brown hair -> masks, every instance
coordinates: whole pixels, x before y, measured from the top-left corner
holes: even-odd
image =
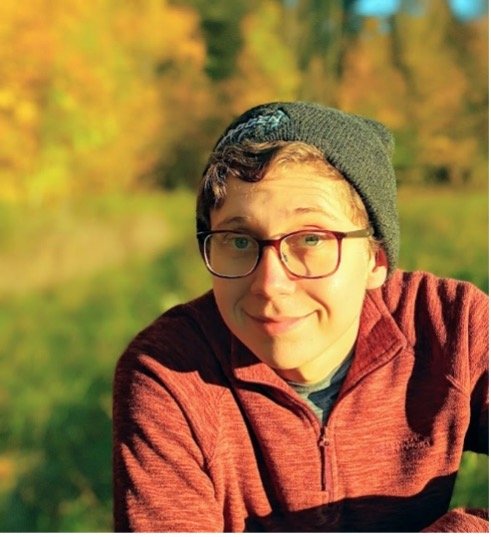
[[[326,160],[320,150],[313,146],[302,142],[294,142],[277,141],[261,143],[244,142],[239,145],[226,145],[223,150],[212,152],[199,187],[197,202],[197,231],[206,231],[210,229],[210,211],[220,207],[225,201],[227,190],[227,181],[231,176],[246,182],[258,182],[263,178],[270,167],[294,163],[310,164],[318,169],[319,173],[327,178],[339,181],[339,191],[345,200],[349,211],[349,216],[353,222],[362,226],[369,226],[369,219],[365,207],[358,193],[339,171]],[[371,246],[375,247],[376,243],[375,239],[370,239]]]

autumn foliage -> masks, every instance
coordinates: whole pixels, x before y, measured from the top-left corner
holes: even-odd
[[[87,193],[133,190],[155,186],[195,185],[208,151],[229,119],[247,107],[269,100],[311,99],[385,121],[396,133],[398,144],[395,159],[400,182],[437,182],[458,185],[485,185],[487,172],[487,17],[465,22],[457,21],[444,0],[404,1],[400,10],[388,19],[363,18],[353,13],[353,2],[304,0],[285,2],[278,0],[181,0],[172,2],[168,0],[32,0],[27,3],[5,0],[0,3],[0,201],[42,204]]]

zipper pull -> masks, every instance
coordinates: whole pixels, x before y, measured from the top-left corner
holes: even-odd
[[[327,450],[329,443],[327,436],[327,431],[324,425],[321,435],[319,439],[318,444],[320,448],[321,462],[321,490],[323,491],[327,490],[327,476],[326,478],[327,470]]]
[[[327,448],[329,444],[329,442],[327,438],[326,431],[323,431],[319,440],[319,446],[323,448]]]

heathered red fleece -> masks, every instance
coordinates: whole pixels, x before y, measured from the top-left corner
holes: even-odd
[[[232,336],[221,319],[211,293],[185,305],[174,307],[136,337],[118,363],[114,389],[114,460],[115,530],[165,532],[319,531],[407,532],[422,531],[487,531],[486,515],[480,510],[447,510],[463,450],[487,451],[488,436],[487,397],[488,342],[487,297],[470,284],[437,278],[425,273],[405,273],[397,271],[381,289],[367,293],[353,361],[325,429],[292,388]]]

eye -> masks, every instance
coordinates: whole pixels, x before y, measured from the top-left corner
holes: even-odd
[[[232,246],[238,250],[245,250],[251,246],[252,242],[250,238],[246,236],[236,236],[231,238],[230,237],[230,241],[232,245]]]
[[[309,233],[301,233],[295,237],[295,243],[297,247],[302,248],[314,248],[322,245],[326,240],[325,234],[319,233],[307,232]]]
[[[317,250],[328,245],[332,237],[324,232],[307,231],[297,233],[291,236],[286,240],[290,248],[299,252],[303,252]]]
[[[217,234],[215,240],[220,242],[220,247],[225,248],[231,252],[246,252],[254,249],[254,239],[246,234],[233,233],[227,232]]]
[[[300,244],[301,244],[308,247],[314,247],[321,243],[324,237],[320,235],[316,234],[306,234],[300,236]]]

